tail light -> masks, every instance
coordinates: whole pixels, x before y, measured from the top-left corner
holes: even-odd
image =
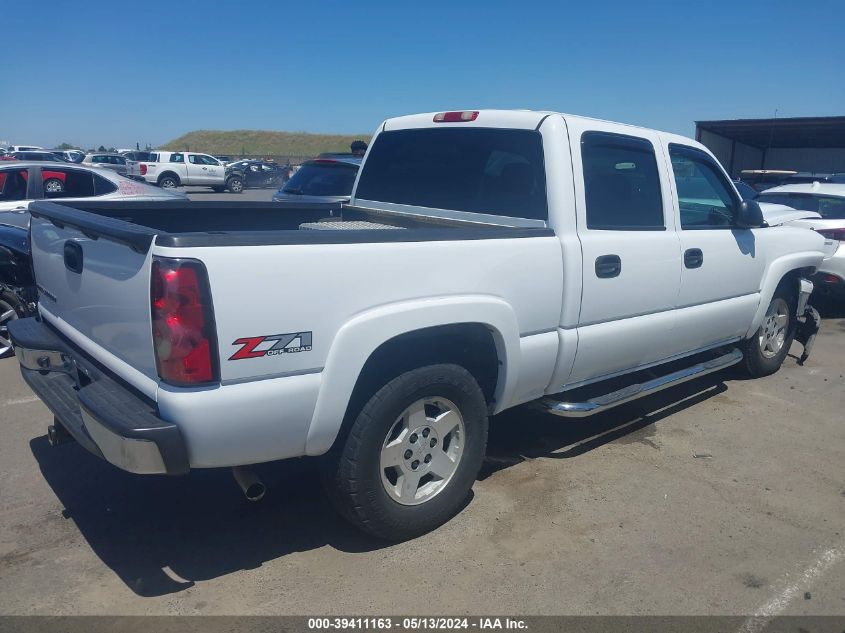
[[[207,276],[204,266],[198,260],[158,258],[153,261],[151,277],[151,308],[153,340],[158,374],[163,381],[178,386],[193,386],[219,381],[216,335]]]
[[[146,175],[147,173],[147,165],[143,164],[140,164],[140,174],[142,175]]]
[[[452,112],[443,112],[435,114],[433,118],[433,122],[464,122],[475,121],[479,115],[479,111],[454,111]]]
[[[832,229],[818,230],[817,232],[825,237],[825,238],[840,241],[845,241],[845,228],[840,228],[838,229]]]

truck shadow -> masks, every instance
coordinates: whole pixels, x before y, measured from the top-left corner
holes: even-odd
[[[227,469],[197,470],[184,477],[134,476],[93,457],[75,443],[52,449],[44,436],[30,441],[31,450],[45,478],[64,507],[63,516],[73,521],[98,557],[137,595],[147,597],[177,593],[201,581],[260,567],[263,563],[294,553],[328,546],[346,552],[368,552],[390,545],[365,535],[349,525],[334,512],[320,485],[316,462],[310,458],[260,465],[257,470],[269,488],[264,501],[249,504],[243,497]],[[717,373],[585,420],[568,420],[520,407],[492,419],[488,455],[478,479],[484,479],[495,472],[534,458],[572,459],[606,443],[626,438],[678,411],[727,390]]]

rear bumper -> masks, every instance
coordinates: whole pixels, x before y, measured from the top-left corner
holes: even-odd
[[[35,317],[13,320],[9,329],[23,377],[32,389],[54,414],[56,418],[79,443],[93,454],[128,472],[143,474],[183,474],[189,471],[188,453],[182,434],[177,426],[160,418],[155,404],[137,393],[91,360],[75,346]]]

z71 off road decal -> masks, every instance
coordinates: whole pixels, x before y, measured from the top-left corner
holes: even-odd
[[[240,349],[228,359],[237,360],[308,351],[312,350],[312,331],[304,332],[289,333],[263,336],[240,338],[234,341],[232,345],[241,345]]]

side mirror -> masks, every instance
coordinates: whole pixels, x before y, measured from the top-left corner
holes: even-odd
[[[761,208],[757,202],[753,200],[743,200],[740,204],[735,224],[739,228],[749,229],[762,227],[766,225],[764,217]]]

